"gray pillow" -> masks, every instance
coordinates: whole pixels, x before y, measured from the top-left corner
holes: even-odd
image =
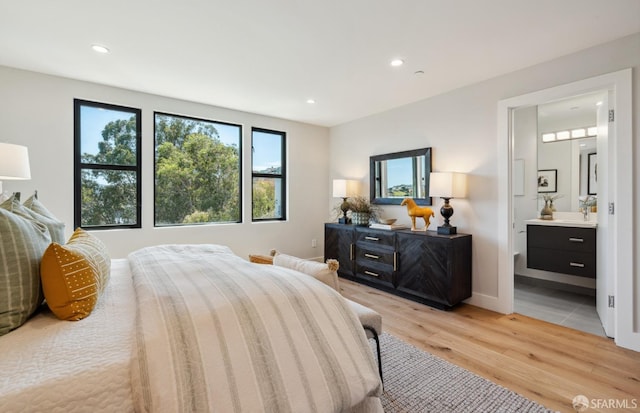
[[[42,223],[48,228],[52,241],[64,246],[66,241],[65,234],[65,223],[59,220],[39,201],[36,193],[25,201],[23,204],[30,212],[33,218]]]
[[[51,240],[47,227],[33,219],[16,197],[13,196],[0,205],[0,337],[23,324],[36,310],[43,300],[39,270],[41,259]]]

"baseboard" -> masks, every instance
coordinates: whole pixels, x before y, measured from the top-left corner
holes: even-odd
[[[464,301],[465,303],[489,310],[504,314],[508,313],[504,309],[504,304],[500,301],[498,297],[483,294],[474,292],[470,298]]]

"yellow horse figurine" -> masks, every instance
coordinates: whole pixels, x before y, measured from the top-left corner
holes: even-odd
[[[411,231],[419,231],[416,228],[416,217],[422,217],[425,222],[425,226],[421,231],[426,231],[429,225],[431,217],[435,216],[435,215],[432,209],[428,207],[422,207],[418,206],[412,198],[406,198],[402,201],[401,206],[406,205],[408,214],[410,216],[412,223]]]

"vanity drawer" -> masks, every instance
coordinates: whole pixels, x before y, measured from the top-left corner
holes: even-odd
[[[584,228],[556,226],[532,225],[527,225],[527,247],[533,247],[548,248],[550,249],[568,251],[589,252],[595,256],[596,238],[596,230],[593,228]]]
[[[566,251],[558,251],[545,248],[528,247],[527,267],[541,270],[592,278],[596,278],[596,257],[594,253],[588,252]]]
[[[358,228],[357,233],[357,243],[365,243],[373,245],[386,246],[393,248],[395,245],[395,237],[394,233],[390,231],[362,229]]]

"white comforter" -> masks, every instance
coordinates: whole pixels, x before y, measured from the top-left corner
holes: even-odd
[[[112,278],[91,315],[83,320],[70,322],[58,320],[50,311],[46,310],[35,316],[24,325],[0,338],[0,412],[5,413],[45,412],[49,413],[122,412],[133,412],[130,372],[130,365],[133,348],[133,332],[136,309],[133,289],[127,259],[112,260]]]
[[[360,323],[339,294],[311,277],[287,269],[250,263],[232,254],[228,248],[214,245],[174,245],[145,248],[129,255],[139,309],[137,324],[137,363],[132,364],[136,406],[139,411],[160,412],[345,412],[361,408],[382,411],[378,398],[381,386],[374,360]]]
[[[58,320],[50,311],[44,310],[21,327],[0,338],[0,413],[46,412],[51,413],[118,412],[198,412],[319,411],[381,412],[379,378],[361,328],[354,315],[345,309],[344,301],[337,293],[311,278],[295,272],[264,265],[251,264],[232,254],[227,248],[218,246],[182,247],[174,246],[146,250],[134,255],[132,266],[138,268],[136,297],[128,260],[112,260],[112,277],[92,314],[83,320],[72,322]],[[148,255],[152,262],[138,261],[138,255]],[[136,330],[136,314],[140,325]]]

